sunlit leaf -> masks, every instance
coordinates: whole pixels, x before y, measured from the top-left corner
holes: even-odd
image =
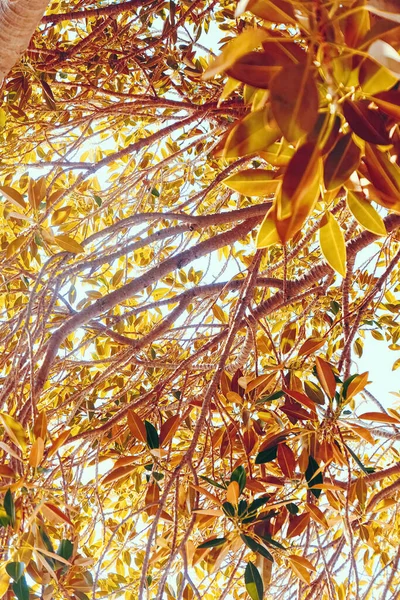
[[[337,221],[330,213],[326,212],[325,215],[325,223],[319,228],[319,239],[321,250],[328,264],[343,277],[346,275],[346,250],[344,238],[342,231]]]

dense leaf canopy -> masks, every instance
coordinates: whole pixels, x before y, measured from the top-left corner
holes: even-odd
[[[118,3],[53,0],[20,61],[6,77],[1,88],[0,129],[1,316],[0,321],[0,596],[10,599],[242,600],[396,599],[400,583],[399,456],[400,414],[397,401],[371,395],[369,374],[356,366],[372,334],[395,371],[400,365],[399,352],[400,160],[400,20],[397,1],[331,0],[180,0],[129,0]]]

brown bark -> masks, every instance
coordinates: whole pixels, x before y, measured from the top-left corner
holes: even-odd
[[[48,4],[48,0],[0,0],[0,83],[1,83],[26,49],[33,34]]]

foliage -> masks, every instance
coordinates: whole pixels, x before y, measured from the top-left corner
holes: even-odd
[[[385,406],[368,391],[369,376],[356,368],[368,334],[381,341],[382,350],[399,350],[400,102],[399,18],[391,2],[263,0],[124,1],[118,4],[57,1],[51,3],[24,56],[3,83],[1,114],[1,262],[0,595],[10,599],[46,598],[185,599],[394,598],[399,585],[399,409]]]

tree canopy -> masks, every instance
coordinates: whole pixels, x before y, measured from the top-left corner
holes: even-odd
[[[15,599],[237,600],[392,599],[398,598],[400,546],[399,393],[391,399],[371,394],[369,372],[359,372],[358,362],[372,335],[395,370],[399,367],[400,147],[400,21],[398,0],[271,0],[127,0],[120,3],[54,0],[48,7],[18,64],[4,67],[0,112],[1,317],[0,322],[0,598]],[[0,40],[25,25],[17,20],[0,22]]]

